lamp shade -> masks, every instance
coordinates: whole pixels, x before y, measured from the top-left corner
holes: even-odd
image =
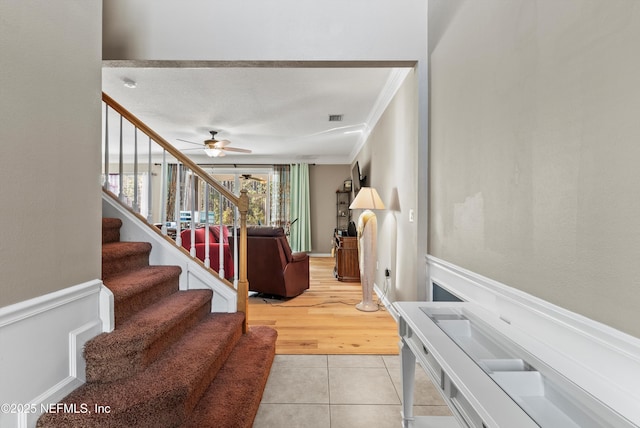
[[[385,207],[375,188],[369,187],[362,187],[353,201],[350,205],[348,209],[384,209]]]

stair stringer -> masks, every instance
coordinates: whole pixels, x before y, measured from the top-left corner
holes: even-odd
[[[173,265],[180,266],[182,270],[179,281],[180,290],[203,289],[209,289],[213,291],[211,312],[237,312],[237,292],[224,281],[220,279],[194,260],[139,218],[103,192],[102,197],[102,216],[118,218],[123,222],[120,231],[121,241],[130,241],[149,242],[152,246],[149,263],[153,265]]]

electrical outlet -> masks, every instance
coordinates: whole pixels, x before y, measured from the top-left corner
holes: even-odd
[[[411,209],[409,211],[409,220],[410,222],[414,222],[414,211],[415,210]]]

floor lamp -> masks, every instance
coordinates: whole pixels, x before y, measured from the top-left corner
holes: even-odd
[[[358,310],[370,312],[378,310],[378,305],[373,302],[373,285],[375,276],[377,229],[377,224],[376,215],[370,210],[380,209],[384,209],[384,205],[377,192],[374,188],[368,187],[362,187],[349,207],[351,209],[365,209],[360,215],[358,221],[358,241],[359,259],[363,297],[362,301],[355,306]]]

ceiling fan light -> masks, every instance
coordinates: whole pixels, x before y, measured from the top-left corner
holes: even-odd
[[[204,150],[205,154],[206,154],[210,157],[220,157],[223,152],[222,150],[216,148],[206,147]]]

